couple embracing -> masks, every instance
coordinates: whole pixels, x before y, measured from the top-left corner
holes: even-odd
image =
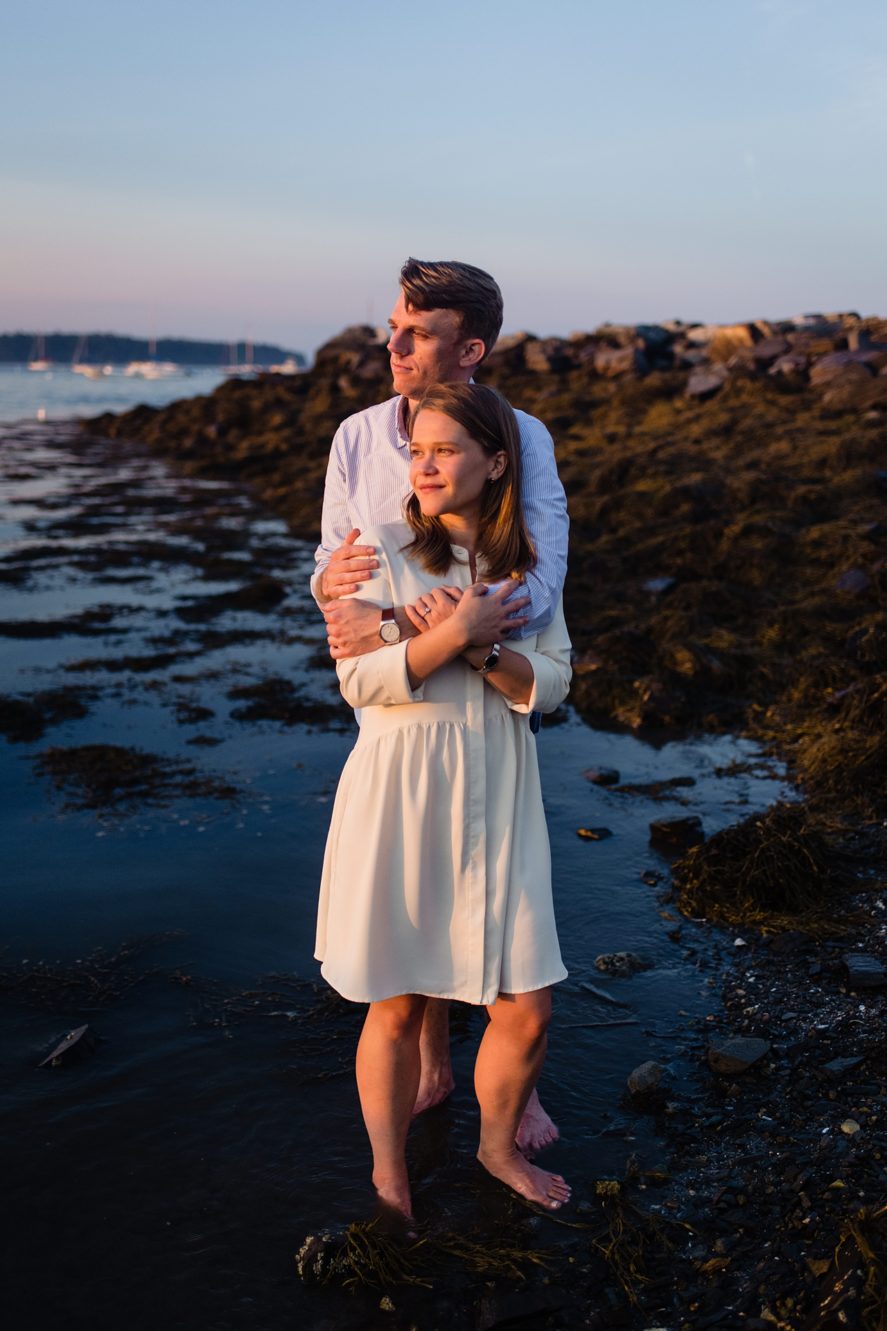
[[[339,783],[324,860],[315,950],[325,979],[348,1000],[369,1004],[355,1059],[360,1102],[373,1153],[373,1183],[381,1200],[409,1219],[413,1216],[405,1151],[410,1117],[445,1098],[452,1088],[448,1027],[449,999],[485,1006],[489,1017],[474,1066],[481,1122],[478,1159],[488,1172],[537,1205],[557,1210],[571,1195],[564,1178],[533,1165],[527,1157],[558,1136],[535,1091],[546,1049],[552,986],[565,977],[552,906],[550,857],[531,716],[557,708],[570,686],[570,647],[560,602],[566,567],[567,515],[550,436],[538,420],[512,409],[493,389],[473,383],[473,375],[495,343],[502,323],[502,295],[490,275],[466,263],[405,263],[388,342],[395,396],[344,421],[333,441],[324,496],[322,538],[311,588],[324,613],[342,694],[358,713],[359,735]]]

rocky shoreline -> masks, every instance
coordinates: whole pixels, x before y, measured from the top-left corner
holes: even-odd
[[[884,1143],[887,808],[887,321],[838,315],[724,326],[611,326],[561,339],[518,335],[500,342],[481,376],[551,426],[570,506],[573,533],[566,606],[576,649],[573,701],[592,721],[660,734],[688,727],[743,730],[787,760],[805,799],[716,835],[676,860],[670,901],[684,913],[730,927],[730,935],[713,935],[724,1005],[696,1032],[700,1075],[695,1088],[670,1087],[666,1067],[644,1094],[627,1093],[626,1113],[654,1113],[671,1155],[666,1175],[615,1182],[613,1196],[693,1232],[678,1254],[638,1239],[620,1303],[580,1324],[543,1299],[535,1325],[650,1326],[654,1316],[684,1328],[777,1327],[797,1331],[887,1327],[887,1176]],[[390,394],[384,341],[371,328],[353,328],[320,349],[314,369],[292,380],[230,381],[209,396],[90,422],[88,429],[121,440],[140,439],[190,474],[235,478],[251,486],[305,538],[316,535],[329,440],[340,418]],[[570,1317],[601,1272],[577,1261],[571,1272]],[[744,1068],[716,1052],[733,1037],[765,1042]]]

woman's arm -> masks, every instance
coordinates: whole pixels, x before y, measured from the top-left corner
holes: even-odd
[[[571,644],[566,627],[561,599],[550,624],[538,636],[533,648],[514,640],[509,647],[502,646],[498,665],[484,675],[485,682],[498,691],[512,709],[521,713],[554,711],[567,695],[572,674],[570,660]],[[478,668],[489,651],[488,647],[468,650],[463,654],[469,665]]]
[[[506,585],[495,591],[489,591],[484,584],[473,584],[466,589],[452,613],[439,624],[409,640],[406,652],[407,673],[412,687],[417,687],[435,671],[476,645],[496,641],[508,632],[511,610],[504,605],[514,588]],[[488,647],[481,652],[483,657],[490,651]]]

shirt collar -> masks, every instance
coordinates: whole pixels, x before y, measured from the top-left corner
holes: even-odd
[[[408,430],[406,422],[407,400],[402,394],[397,400],[395,415],[395,424],[398,446],[402,448],[407,448],[409,444]]]
[[[409,443],[408,428],[406,422],[407,399],[402,395],[397,398],[395,412],[395,426],[398,446],[404,448],[408,447]],[[468,381],[472,384],[475,382],[473,378]]]

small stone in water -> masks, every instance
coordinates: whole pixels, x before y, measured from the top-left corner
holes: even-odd
[[[612,831],[605,827],[599,827],[597,828],[581,828],[577,829],[577,835],[583,839],[595,841],[600,841],[608,838],[612,836]]]
[[[860,1124],[854,1120],[848,1118],[841,1123],[841,1131],[851,1136],[860,1130]]]
[[[592,767],[584,772],[585,778],[593,784],[601,786],[609,786],[618,784],[620,781],[620,774],[617,769],[602,767]]]
[[[627,1079],[628,1088],[634,1094],[642,1095],[656,1089],[662,1080],[666,1069],[656,1061],[650,1060],[640,1065],[630,1073]]]

